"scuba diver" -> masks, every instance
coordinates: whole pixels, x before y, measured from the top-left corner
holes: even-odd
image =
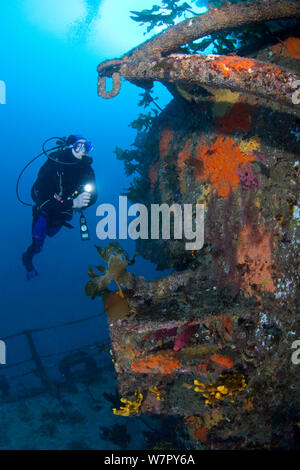
[[[71,135],[51,153],[44,152],[48,159],[40,169],[36,180],[31,190],[31,196],[35,204],[32,208],[33,219],[32,224],[32,243],[22,255],[22,261],[25,268],[28,281],[39,274],[32,263],[34,255],[41,252],[46,236],[52,237],[58,233],[63,226],[74,228],[69,223],[74,211],[81,212],[84,222],[85,220],[82,211],[96,202],[97,198],[97,191],[94,172],[91,166],[93,160],[87,155],[93,148],[91,142],[79,135]]]

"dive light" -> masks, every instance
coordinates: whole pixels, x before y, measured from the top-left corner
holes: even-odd
[[[91,184],[85,184],[83,188],[85,192],[90,192],[88,193],[92,192],[92,188],[93,189]]]
[[[80,217],[80,232],[81,240],[84,241],[91,239],[89,237],[89,235],[88,228],[85,216],[83,212],[81,212]]]
[[[84,214],[83,210],[81,210],[80,215],[80,232],[81,240],[83,241],[90,240],[88,228],[86,218]],[[79,192],[77,189],[72,195],[73,198],[79,194],[81,191],[91,193],[93,190],[93,185],[88,183],[88,184],[83,185],[81,186]]]
[[[84,214],[82,210],[80,216],[80,232],[81,240],[83,241],[88,240],[90,239],[88,229],[87,222]],[[83,187],[83,191],[90,193],[92,192],[93,188],[94,187],[90,184],[85,184]]]

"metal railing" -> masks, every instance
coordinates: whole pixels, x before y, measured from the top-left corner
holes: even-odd
[[[57,395],[57,385],[65,383],[65,379],[60,373],[60,379],[54,380],[50,378],[48,373],[50,368],[56,366],[59,372],[59,360],[53,365],[49,365],[45,364],[45,360],[54,357],[64,356],[66,358],[73,354],[82,351],[85,355],[87,350],[89,357],[97,358],[98,355],[107,351],[110,347],[110,341],[108,337],[106,341],[89,343],[76,347],[57,352],[46,354],[39,354],[38,349],[34,340],[34,335],[47,331],[63,327],[67,327],[99,318],[104,316],[100,314],[47,327],[24,330],[0,339],[6,343],[15,338],[22,337],[26,340],[30,354],[30,357],[21,361],[12,362],[8,364],[1,365],[0,370],[0,387],[1,401],[8,402],[21,400],[26,396],[32,395],[32,396],[47,392]],[[5,394],[5,390],[10,388],[14,380],[19,379],[33,374],[38,378],[41,386],[33,389],[30,385],[26,388],[24,388],[23,393],[17,393],[14,395],[9,392]],[[33,362],[33,368],[13,375],[7,375],[7,371],[15,367],[20,367]]]

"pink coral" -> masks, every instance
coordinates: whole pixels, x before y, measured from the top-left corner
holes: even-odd
[[[258,176],[255,174],[253,170],[249,164],[243,164],[240,169],[237,170],[237,174],[239,175],[240,181],[244,189],[255,189],[259,188],[260,185]]]
[[[186,327],[179,335],[176,339],[173,349],[176,351],[178,351],[185,346],[188,346],[190,343],[191,336],[196,332],[199,326],[200,325],[193,325]]]
[[[175,328],[163,329],[161,329],[155,332],[155,333],[154,337],[156,341],[161,340],[162,340],[169,337],[176,336],[177,332],[177,327],[173,327]]]

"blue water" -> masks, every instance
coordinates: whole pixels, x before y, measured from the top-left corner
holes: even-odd
[[[142,90],[124,81],[119,97],[112,100],[104,100],[96,95],[96,67],[101,61],[114,56],[115,50],[110,51],[107,43],[98,49],[89,43],[84,20],[75,32],[61,36],[42,24],[35,23],[30,15],[29,5],[40,2],[12,2],[2,5],[1,20],[1,44],[0,79],[6,82],[6,105],[0,106],[1,130],[2,212],[1,255],[1,310],[0,329],[2,337],[20,330],[47,326],[95,314],[102,308],[100,300],[93,302],[84,295],[84,285],[87,280],[87,265],[99,262],[93,243],[106,244],[96,238],[96,205],[105,202],[118,206],[118,196],[128,187],[130,179],[125,176],[122,162],[117,160],[113,152],[116,146],[127,149],[134,140],[135,131],[128,126],[142,110],[137,105]],[[80,242],[77,216],[73,219],[75,230],[63,229],[56,237],[47,240],[42,253],[35,258],[40,277],[30,282],[26,281],[21,261],[21,254],[31,242],[31,209],[18,203],[15,194],[15,186],[18,173],[28,161],[40,152],[42,142],[48,137],[69,135],[71,133],[79,133],[88,137],[94,143],[93,166],[96,175],[99,194],[98,203],[86,211],[92,241],[85,243]],[[43,156],[27,169],[20,183],[20,195],[25,201],[30,202],[30,189],[40,166],[46,161]],[[138,259],[134,271],[151,278],[160,275],[150,263]],[[129,240],[121,243],[132,255],[135,250],[134,243]],[[18,350],[8,349],[8,361],[14,361],[18,356]],[[169,99],[168,93],[160,88],[160,103],[165,104]],[[105,317],[97,334],[107,335]],[[80,335],[88,335],[94,333],[94,328]],[[102,2],[86,2],[95,5]],[[131,27],[138,28],[134,22]]]
[[[125,175],[122,161],[117,161],[114,151],[117,146],[126,150],[134,141],[137,132],[128,125],[145,109],[138,106],[142,90],[123,80],[120,94],[115,99],[105,100],[97,96],[97,65],[104,60],[118,57],[160,31],[156,30],[145,36],[144,29],[130,19],[130,11],[153,7],[153,0],[12,0],[1,4],[0,27],[1,48],[0,71],[0,83],[5,83],[6,104],[0,104],[1,202],[1,295],[0,340],[27,330],[46,329],[33,335],[39,355],[52,355],[44,362],[50,377],[57,378],[57,363],[61,352],[95,343],[109,341],[107,322],[101,299],[92,300],[84,294],[84,286],[88,279],[87,271],[89,266],[101,262],[93,244],[104,246],[111,240],[101,241],[96,237],[96,207],[102,203],[114,204],[118,209],[118,198],[129,186],[130,178]],[[31,208],[20,204],[17,199],[15,189],[18,176],[23,167],[40,152],[42,143],[51,136],[67,136],[72,133],[83,135],[94,143],[93,166],[96,176],[99,197],[97,203],[86,211],[91,240],[83,243],[80,239],[78,215],[73,218],[74,230],[63,229],[53,238],[47,238],[42,252],[34,260],[40,276],[28,282],[21,261],[21,255],[31,243]],[[30,405],[21,403],[15,423],[23,414],[25,405],[30,429],[18,431],[17,423],[13,441],[0,441],[0,448],[61,448],[65,444],[41,438],[32,423],[39,418],[37,409],[31,415]],[[13,392],[36,386],[40,383],[33,374],[21,375],[30,371],[31,361],[5,370],[0,364],[0,379],[4,375],[8,378]],[[6,341],[6,366],[31,359],[31,354],[25,336],[21,335]],[[33,163],[25,172],[20,182],[19,190],[22,199],[30,203],[30,190],[40,168],[45,161],[44,155]],[[149,280],[165,275],[151,263],[139,257],[131,270]],[[172,97],[161,84],[155,84],[153,96],[157,96],[160,107],[164,108]],[[102,417],[99,409],[97,417],[107,426],[122,422],[106,407]],[[113,366],[106,378],[105,391],[114,394],[116,389]],[[68,327],[51,328],[58,325],[101,314],[98,318]],[[121,240],[122,245],[131,257],[135,252],[135,243],[130,240]],[[104,449],[102,440],[90,442],[88,437],[84,445]],[[87,423],[85,430],[87,436],[94,436],[94,428]],[[207,1],[194,2],[194,8],[205,6]],[[108,353],[103,353],[103,363],[111,362]],[[131,421],[129,433],[134,433],[135,421]],[[23,438],[23,431],[32,437],[33,441]],[[15,411],[7,411],[12,421]],[[115,445],[108,442],[109,450]],[[142,433],[137,425],[137,435]],[[134,437],[130,445],[134,449]],[[44,405],[40,402],[41,414]]]
[[[100,263],[93,244],[106,245],[109,241],[99,241],[96,236],[96,206],[104,202],[118,206],[118,197],[129,185],[130,179],[125,175],[122,162],[117,160],[114,153],[115,147],[128,148],[134,140],[136,133],[128,124],[143,110],[137,106],[142,90],[124,81],[121,92],[114,100],[105,100],[97,96],[96,87],[97,79],[96,66],[102,61],[122,54],[145,39],[135,22],[126,21],[126,30],[114,29],[112,15],[117,13],[120,0],[106,2],[106,16],[110,21],[98,42],[92,40],[89,24],[97,16],[101,1],[45,1],[25,0],[1,3],[0,28],[1,45],[0,78],[6,84],[6,104],[0,104],[1,166],[2,181],[1,188],[1,298],[0,339],[27,330],[47,327],[103,313],[102,299],[92,300],[84,295],[84,286],[88,279],[87,272],[89,265]],[[94,143],[93,162],[99,194],[98,202],[86,211],[91,239],[84,243],[80,241],[78,216],[73,217],[74,230],[64,229],[52,239],[47,239],[42,252],[34,260],[40,276],[27,282],[21,260],[21,255],[31,242],[31,208],[22,205],[17,201],[15,187],[18,174],[28,161],[41,152],[41,142],[52,136],[66,136],[72,133],[84,135]],[[105,314],[97,319],[67,329],[59,328],[35,336],[36,347],[41,355],[50,354],[97,342],[108,341],[108,329]],[[7,341],[6,360],[8,365],[31,357],[24,336]],[[20,193],[23,200],[30,202],[30,189],[45,158],[41,157],[28,168],[20,183]],[[162,276],[152,264],[142,259],[138,259],[133,270],[149,279]],[[162,107],[170,101],[170,95],[158,84],[155,90],[159,95],[159,102]],[[122,244],[131,256],[135,251],[134,241],[123,240]],[[21,365],[12,372],[7,368],[7,377],[27,371],[29,365]],[[128,2],[128,17],[130,9],[138,9],[138,1]],[[37,381],[28,375],[23,381],[29,386]],[[76,17],[76,10],[85,7],[87,14]],[[145,7],[151,7],[152,1],[144,1]]]

